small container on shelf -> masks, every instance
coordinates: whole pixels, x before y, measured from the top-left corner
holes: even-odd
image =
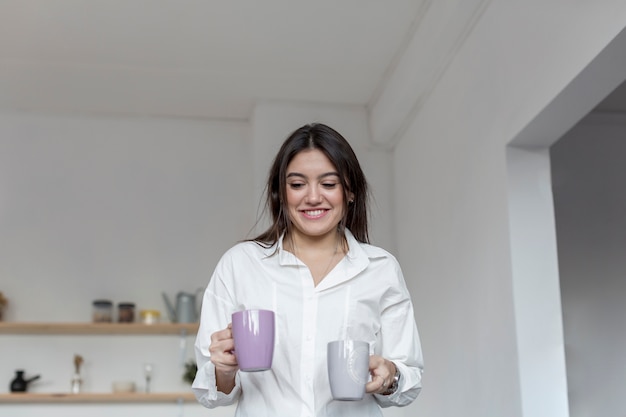
[[[145,310],[141,310],[140,313],[141,322],[145,324],[155,324],[160,322],[160,311],[156,310],[147,309]]]
[[[131,393],[136,391],[136,386],[135,382],[127,380],[122,380],[118,381],[113,381],[112,384],[112,391],[115,393]]]
[[[118,304],[118,322],[123,323],[131,323],[135,321],[135,304],[128,302],[122,302]]]
[[[92,321],[95,323],[108,323],[112,322],[113,316],[113,303],[109,300],[100,299],[98,300],[94,300],[93,303]]]
[[[7,299],[2,292],[1,290],[0,293],[0,321],[4,320],[3,319],[3,313],[5,308],[8,303],[8,301]]]

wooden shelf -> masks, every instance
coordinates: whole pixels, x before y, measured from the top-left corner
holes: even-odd
[[[153,324],[135,323],[90,323],[72,322],[68,323],[42,322],[0,322],[0,334],[9,335],[184,335],[193,335],[198,332],[199,323],[157,323]],[[0,394],[0,404],[7,403],[32,404],[39,403],[165,403],[196,402],[195,396],[191,392],[157,393],[81,393],[77,394],[67,393],[10,393]]]
[[[192,392],[182,392],[178,393],[81,393],[77,394],[65,393],[20,393],[0,394],[0,403],[84,403],[160,403],[195,402],[196,399]]]
[[[157,323],[153,324],[135,323],[69,323],[17,322],[0,322],[0,334],[45,335],[111,335],[115,334],[136,335],[157,335],[162,334],[191,335],[197,332],[199,323]]]

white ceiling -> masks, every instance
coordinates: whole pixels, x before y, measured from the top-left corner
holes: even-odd
[[[0,109],[70,113],[191,117],[222,119],[249,119],[255,101],[282,100],[360,105],[372,103],[433,0],[320,0],[314,1],[282,0],[0,0]],[[462,26],[464,19],[439,17],[444,25],[436,42],[444,55],[455,46],[443,34],[463,31],[450,25],[453,21]],[[626,111],[626,85],[621,87],[597,107],[604,111]],[[460,2],[448,12],[458,15],[482,2]]]
[[[429,0],[319,0],[315,1],[281,0],[53,0],[0,0],[0,109],[105,114],[130,114],[231,119],[248,119],[257,100],[289,100],[364,105],[372,100],[398,55],[402,52]]]

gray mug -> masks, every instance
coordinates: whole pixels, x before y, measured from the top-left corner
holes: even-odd
[[[335,400],[354,401],[361,400],[365,392],[365,386],[368,380],[369,374],[369,343],[364,341],[346,340],[338,340],[327,343],[327,361],[329,381],[332,395]]]

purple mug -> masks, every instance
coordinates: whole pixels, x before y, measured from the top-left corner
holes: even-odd
[[[248,372],[263,371],[271,368],[274,348],[275,324],[274,312],[269,310],[250,309],[236,312],[232,314],[232,330],[235,347],[235,352],[240,370]]]

